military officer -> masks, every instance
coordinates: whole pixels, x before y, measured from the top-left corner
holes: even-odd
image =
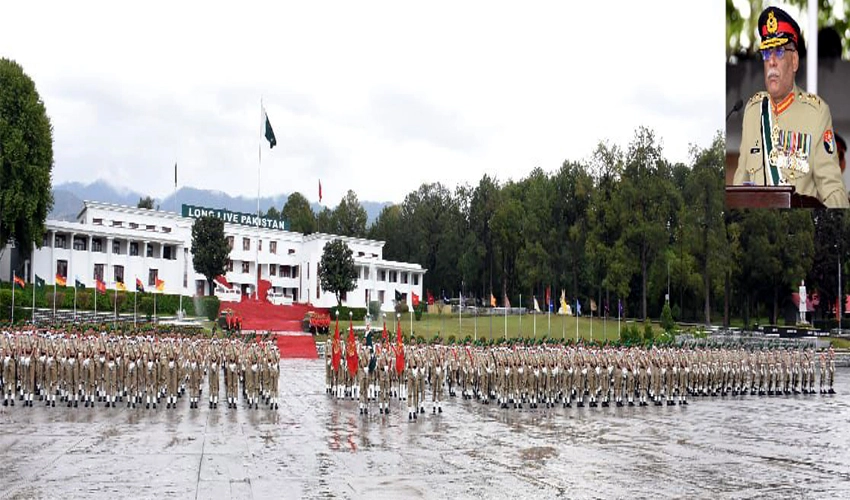
[[[748,184],[773,186],[792,185],[799,194],[814,197],[830,208],[850,208],[850,204],[839,166],[837,150],[829,107],[820,97],[803,91],[795,83],[795,75],[799,68],[800,27],[783,9],[769,7],[760,14],[758,21],[761,54],[764,64],[766,91],[757,92],[745,106],[739,159],[733,182],[737,185]]]

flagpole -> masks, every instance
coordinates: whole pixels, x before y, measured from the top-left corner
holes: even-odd
[[[153,313],[153,322],[155,326],[156,324],[156,300],[157,294],[155,291],[153,294],[154,298]]]
[[[16,280],[17,276],[16,275],[16,271],[13,270],[12,293],[12,301],[11,322],[13,326],[14,322],[15,297],[16,293],[15,287],[17,283]]]
[[[577,295],[576,302],[576,308],[575,312],[576,324],[576,343],[578,343],[579,337],[579,324],[578,326],[579,320],[579,299]]]
[[[175,178],[174,191],[175,209],[175,213],[178,217],[182,215],[178,210],[179,205],[177,198],[177,162],[175,162]],[[178,318],[182,320],[183,317],[182,312],[182,300],[184,288],[184,285],[180,285],[179,288],[180,292],[179,297],[179,305]],[[180,263],[179,267],[182,272],[180,278],[183,284],[183,279],[186,272],[185,269],[185,260],[184,255],[177,256]]]
[[[117,293],[118,289],[117,288],[117,283],[116,286],[114,293],[114,309],[115,313],[114,317],[113,326],[115,328],[117,328],[117,316],[118,318],[117,309]]]
[[[33,288],[32,312],[31,319],[34,326],[35,324],[35,320],[34,316],[35,310],[35,291],[36,287],[35,282],[35,276],[34,269],[32,269],[33,278],[32,282]]]
[[[74,294],[74,312],[73,314],[74,322],[76,322],[77,306],[77,288],[76,277],[75,275]]]
[[[519,299],[519,304],[520,309],[519,320],[519,336],[522,337],[522,296],[520,292]]]
[[[137,286],[134,292],[134,317],[133,315],[134,323],[134,329],[138,328],[137,327],[137,300],[138,288]]]
[[[260,140],[258,143],[258,176],[257,205],[257,242],[255,250],[256,258],[256,264],[255,295],[255,299],[259,300],[259,295],[258,291],[259,287],[260,271],[259,252],[260,230],[259,232],[260,224],[260,176],[262,156],[262,139],[264,134],[265,120],[265,114],[261,95],[261,129]]]
[[[538,307],[535,307],[535,309],[533,319],[533,333],[535,340],[536,338],[536,323],[537,311]],[[536,305],[536,297],[532,297],[535,302]]]
[[[508,312],[507,301],[507,296],[505,293],[505,303],[503,304],[505,309],[504,322],[504,330],[505,340],[507,340],[507,320]]]
[[[56,281],[54,276],[54,288],[53,307],[53,320],[55,323],[56,311]]]
[[[97,278],[95,278],[95,288],[93,296],[94,298],[94,311],[95,321],[97,324],[97,295],[99,291],[98,288]]]

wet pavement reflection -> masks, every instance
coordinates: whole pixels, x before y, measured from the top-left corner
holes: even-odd
[[[281,361],[280,410],[191,409],[184,399],[176,410],[90,408],[0,407],[0,498],[341,498],[742,498],[850,498],[850,369],[838,368],[836,374],[836,395],[696,398],[687,406],[505,410],[452,397],[441,416],[427,413],[411,424],[398,401],[393,401],[391,415],[359,415],[356,401],[336,401],[325,394],[323,361],[285,360]]]

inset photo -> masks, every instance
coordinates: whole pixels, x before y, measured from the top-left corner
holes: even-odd
[[[827,2],[766,3],[729,0],[727,4],[726,55],[726,208],[850,208],[850,173],[846,169],[846,139],[850,134],[850,46],[848,26],[850,4]]]

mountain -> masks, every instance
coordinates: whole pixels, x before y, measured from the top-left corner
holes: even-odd
[[[82,207],[83,200],[88,200],[132,206],[136,206],[139,200],[147,195],[125,188],[115,187],[103,180],[99,180],[89,184],[83,184],[79,182],[70,182],[57,185],[53,187],[54,207],[48,217],[52,219],[65,220],[75,220]],[[191,187],[183,187],[176,192],[176,200],[180,205],[185,204],[216,208],[222,208],[237,212],[255,213],[257,209],[257,198],[235,197],[221,191],[196,189]],[[273,206],[279,210],[282,209],[288,198],[289,194],[280,194],[260,198],[260,209],[264,212]],[[379,215],[382,209],[391,203],[385,202],[360,201],[367,213],[367,224],[371,224]],[[175,202],[175,195],[172,194],[161,200],[155,198],[155,206],[166,211],[179,211],[180,207]],[[318,213],[322,208],[318,203],[311,203],[314,212]]]

